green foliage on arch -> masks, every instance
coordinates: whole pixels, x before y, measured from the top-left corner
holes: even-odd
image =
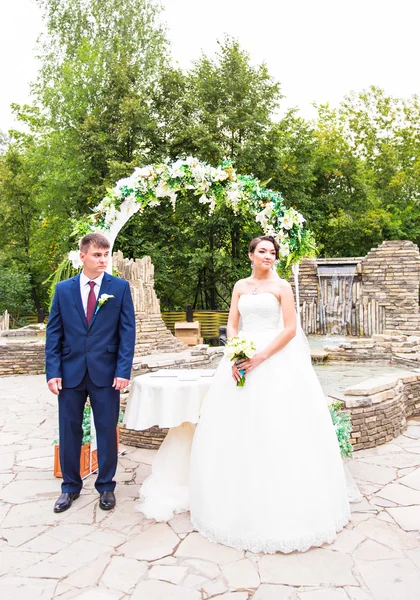
[[[125,223],[137,212],[143,213],[160,205],[162,201],[170,202],[175,212],[178,196],[191,192],[194,202],[207,205],[210,216],[223,206],[229,207],[235,215],[247,213],[253,215],[265,234],[271,235],[276,238],[280,246],[279,272],[285,273],[292,264],[297,263],[306,256],[313,255],[315,248],[313,237],[310,230],[306,228],[304,217],[293,208],[287,208],[280,193],[266,187],[254,176],[237,174],[230,161],[225,161],[216,168],[191,156],[184,159],[136,168],[131,176],[118,181],[113,189],[109,190],[104,199],[93,209],[92,213],[74,223],[74,233],[79,238],[91,232],[101,233],[110,239],[112,244]],[[79,266],[78,251],[73,251],[68,255],[74,267]]]

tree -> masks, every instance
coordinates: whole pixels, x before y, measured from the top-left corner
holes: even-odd
[[[0,266],[0,314],[7,310],[10,314],[12,318],[12,322],[19,323],[20,315],[29,313],[33,308],[33,304],[31,301],[31,292],[32,288],[30,275],[22,268],[15,265],[11,266],[6,263]]]
[[[30,142],[30,138],[26,138],[26,146],[22,141],[11,144],[4,155],[0,157],[0,261],[5,271],[2,275],[2,284],[5,290],[9,284],[16,287],[15,293],[11,290],[4,296],[8,303],[7,309],[13,314],[19,313],[22,306],[34,308],[40,313],[44,299],[41,289],[41,283],[45,275],[45,261],[46,241],[42,234],[42,224],[39,207],[35,195],[37,180],[33,167]],[[24,292],[29,290],[31,299],[19,300]],[[19,285],[17,281],[20,276],[25,285]]]
[[[177,69],[164,70],[152,94],[151,109],[158,126],[153,131],[153,151],[163,158],[191,154],[213,165],[220,164],[226,157],[232,160],[238,172],[254,174],[264,179],[267,172],[266,165],[273,161],[276,152],[271,139],[267,140],[273,126],[272,117],[281,97],[279,86],[270,76],[265,65],[253,66],[249,54],[242,49],[236,40],[227,37],[220,45],[220,50],[214,60],[204,55],[196,62],[191,72],[184,75]],[[116,246],[131,255],[150,254],[156,268],[156,286],[163,308],[184,308],[187,303],[192,303],[197,308],[209,309],[228,308],[233,283],[247,272],[246,254],[249,240],[261,232],[259,225],[247,215],[235,215],[226,206],[209,217],[207,207],[203,206],[191,213],[189,198],[179,201],[175,214],[170,207],[160,206],[158,215],[148,215],[147,221],[136,215],[126,226],[117,239]]]
[[[192,71],[188,74],[184,104],[185,115],[184,126],[183,150],[211,164],[218,164],[225,158],[231,159],[240,173],[250,172],[258,164],[260,143],[271,128],[273,115],[281,98],[279,84],[270,76],[266,65],[252,66],[249,54],[241,48],[237,40],[227,37],[219,43],[220,49],[214,60],[203,54],[194,64]]]
[[[315,170],[316,183],[313,193],[313,208],[307,212],[319,245],[326,256],[363,255],[385,239],[404,239],[419,240],[419,179],[418,175],[419,137],[418,99],[402,100],[387,97],[382,90],[372,87],[368,91],[346,97],[337,110],[332,110],[327,106],[318,106],[318,119],[316,131],[317,144]]]
[[[146,0],[38,0],[44,14],[46,33],[40,40],[40,69],[32,90],[34,100],[31,106],[14,106],[17,117],[29,127],[30,147],[25,160],[30,161],[30,176],[26,181],[27,195],[38,209],[29,211],[30,228],[37,233],[42,223],[42,235],[48,250],[43,258],[44,280],[72,245],[72,221],[98,203],[115,180],[131,172],[135,165],[143,161],[149,148],[150,131],[154,126],[153,116],[149,117],[150,90],[159,76],[159,71],[168,63],[168,46],[163,28],[158,19],[160,8],[159,3]],[[9,214],[14,212],[14,196],[8,194]],[[23,249],[28,247],[27,240],[22,239]],[[38,296],[42,296],[42,290],[37,289]]]

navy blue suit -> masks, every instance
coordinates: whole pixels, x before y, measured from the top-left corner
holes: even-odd
[[[99,470],[95,486],[99,492],[115,489],[114,477],[117,464],[116,426],[118,421],[120,392],[111,386],[115,377],[130,379],[135,340],[135,314],[128,282],[105,273],[98,297],[105,293],[113,296],[98,309],[88,326],[82,302],[80,287],[80,275],[57,284],[48,322],[46,344],[46,371],[47,381],[53,378],[62,378],[62,389],[59,393],[59,426],[60,460],[63,477],[62,491],[73,493],[80,491],[82,484],[80,476],[80,450],[82,438],[82,427],[83,409],[88,395],[92,406],[97,436]]]

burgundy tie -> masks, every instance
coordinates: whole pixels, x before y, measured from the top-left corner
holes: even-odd
[[[87,320],[88,326],[94,314],[96,305],[96,297],[94,292],[95,282],[93,281],[89,281],[90,290],[89,293],[87,303]]]

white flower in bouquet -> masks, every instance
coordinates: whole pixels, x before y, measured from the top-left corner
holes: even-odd
[[[244,338],[240,338],[238,335],[228,339],[225,349],[225,353],[229,360],[232,362],[242,359],[247,360],[245,359],[251,358],[255,355],[256,351],[255,343],[251,340],[248,340]],[[238,380],[236,385],[242,388],[245,384],[245,372],[239,369],[241,376],[240,380]]]
[[[245,355],[249,358],[252,358],[256,353],[256,349],[254,344],[252,341],[248,341],[248,343],[243,346],[243,351]]]

